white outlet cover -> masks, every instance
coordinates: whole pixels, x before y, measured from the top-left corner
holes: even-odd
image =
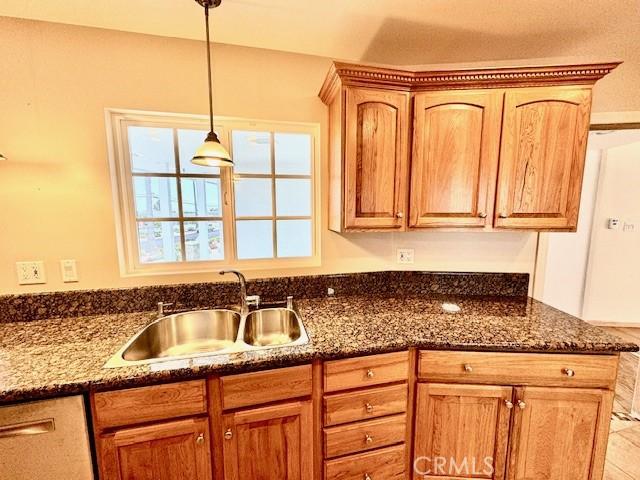
[[[18,285],[46,284],[46,273],[43,261],[32,261],[28,262],[16,262]]]
[[[397,264],[414,264],[414,249],[404,248],[398,248],[397,251]]]
[[[66,260],[61,260],[60,264],[62,279],[64,283],[78,282],[78,278],[77,265],[75,259],[68,259]]]

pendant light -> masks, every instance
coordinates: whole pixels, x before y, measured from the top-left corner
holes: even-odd
[[[204,143],[196,150],[192,159],[192,163],[200,166],[217,167],[232,167],[233,163],[230,155],[226,148],[221,144],[217,135],[214,130],[213,107],[212,73],[211,68],[210,36],[209,19],[209,9],[218,7],[222,0],[196,0],[197,3],[204,7],[205,14],[206,32],[207,61],[208,73],[209,110],[210,126],[210,131],[207,136]]]

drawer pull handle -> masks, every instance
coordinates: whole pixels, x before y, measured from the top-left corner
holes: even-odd
[[[366,376],[369,378],[373,378],[374,376],[375,375],[373,370],[372,369],[368,369],[366,373]]]
[[[404,217],[404,216],[403,212],[397,212],[396,215],[396,217],[400,219]]]
[[[199,445],[205,444],[204,443],[204,434],[202,433],[200,433],[196,439],[196,443]]]
[[[464,368],[465,372],[469,373],[473,372],[473,369],[471,365],[469,364],[464,364]]]
[[[365,407],[367,413],[372,413],[374,409],[373,405],[369,404],[371,403],[367,403],[366,402]]]
[[[478,213],[478,216],[481,218],[485,218],[487,217],[487,213],[485,212],[482,212]]]
[[[233,438],[233,433],[231,429],[227,429],[224,434],[224,436],[225,440],[229,440]]]
[[[526,403],[524,401],[520,400],[518,400],[517,403],[518,407],[522,410],[524,410],[526,407]]]
[[[499,218],[504,219],[508,218],[508,215],[505,213],[503,212],[499,214]]]
[[[370,435],[369,434],[365,434],[365,443],[368,444],[372,444],[373,442],[373,437]]]
[[[505,400],[504,403],[506,407],[506,408],[510,410],[514,408],[514,404],[509,400]]]
[[[564,368],[563,371],[564,374],[569,377],[574,377],[575,375],[575,371],[572,369],[568,368]]]
[[[367,473],[365,473],[363,479],[364,480],[373,480],[373,478]]]
[[[4,426],[0,426],[0,438],[5,438],[21,436],[43,434],[55,431],[55,426],[54,419],[51,418],[47,419]]]

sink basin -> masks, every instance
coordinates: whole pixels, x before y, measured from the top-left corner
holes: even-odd
[[[114,355],[105,363],[105,368],[150,364],[158,362],[221,354],[234,354],[272,348],[307,344],[309,340],[301,319],[295,310],[290,308],[263,308],[244,315],[232,310],[224,309],[193,311],[166,316],[149,324],[134,336]]]
[[[155,358],[178,357],[196,353],[214,352],[233,347],[238,334],[241,318],[239,313],[228,310],[204,310],[177,314],[164,317],[152,323],[146,327],[131,341],[122,354],[122,358],[127,361],[137,361]]]
[[[252,312],[247,316],[244,330],[243,341],[249,345],[262,347],[269,346],[285,345],[297,341],[301,336],[301,321],[297,315],[293,310],[285,308],[269,308]]]

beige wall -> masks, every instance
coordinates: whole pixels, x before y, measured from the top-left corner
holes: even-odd
[[[130,286],[144,284],[206,281],[215,277],[210,274],[123,278],[119,274],[103,112],[106,107],[205,114],[207,110],[204,44],[198,42],[0,17],[0,150],[11,160],[0,163],[0,294],[5,293]],[[537,235],[528,233],[444,233],[368,234],[339,235],[326,230],[326,193],[327,109],[316,96],[329,64],[329,59],[241,47],[219,45],[214,49],[216,110],[219,115],[278,120],[317,122],[321,125],[323,173],[322,267],[304,270],[251,272],[253,276],[394,269],[396,247],[416,248],[414,268],[432,270],[533,272]],[[45,260],[48,284],[32,286],[17,286],[15,261]],[[63,285],[57,261],[66,258],[76,258],[81,282]]]

